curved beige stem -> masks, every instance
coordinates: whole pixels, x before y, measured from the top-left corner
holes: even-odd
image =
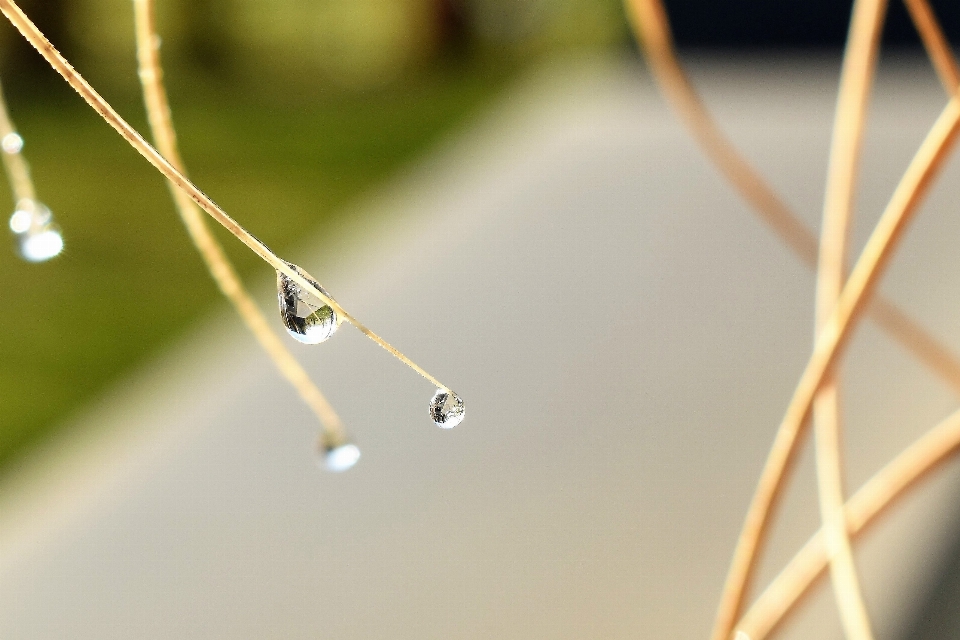
[[[643,47],[653,72],[664,91],[707,154],[744,197],[809,266],[816,262],[816,240],[732,146],[712,120],[675,57],[667,17],[660,0],[625,0],[632,25]],[[796,441],[809,408],[803,397],[812,394],[846,335],[850,321],[861,312],[875,281],[865,261],[856,286],[858,294],[850,286],[845,308],[835,310],[846,318],[835,324],[829,321],[823,343],[816,350],[779,433],[739,541],[718,610],[713,640],[728,640],[742,606],[758,548],[765,532],[767,516],[778,493],[782,475],[792,457]],[[950,103],[931,132],[894,195],[884,217],[889,222],[908,219],[956,134],[956,104]],[[891,303],[879,299],[871,310],[878,323],[920,359],[958,389],[960,367],[956,358]],[[880,243],[890,245],[903,227],[897,223],[882,232],[888,237]],[[872,258],[874,268],[881,267],[887,256],[874,245]],[[797,417],[798,404],[803,409]]]
[[[181,190],[168,183],[177,210],[193,242],[218,286],[247,327],[266,352],[278,370],[296,390],[305,403],[310,407],[322,425],[324,443],[329,446],[336,446],[347,442],[340,417],[270,326],[266,318],[245,288],[242,281],[209,228],[196,204]],[[134,0],[138,68],[149,122],[157,148],[172,165],[185,174],[185,170],[178,148],[163,80],[159,52],[159,42],[154,23],[154,0]]]
[[[845,523],[850,537],[856,537],[865,532],[887,508],[960,449],[960,411],[959,409],[908,447],[869,480],[845,505]],[[823,529],[820,529],[801,549],[754,603],[737,626],[753,640],[762,640],[780,625],[827,567],[827,554]]]
[[[749,509],[742,532],[737,544],[724,592],[722,620],[735,617],[741,608],[746,589],[753,574],[758,553],[766,535],[768,518],[781,491],[785,472],[794,457],[798,437],[809,414],[814,395],[838,356],[843,350],[902,235],[955,142],[960,128],[960,98],[953,98],[940,115],[911,162],[868,241],[815,345],[813,353],[795,391],[776,436]],[[722,639],[730,635],[733,627],[723,630]]]
[[[352,324],[369,338],[442,390],[453,391],[361,323],[321,289],[315,286],[287,262],[278,257],[264,244],[239,224],[188,179],[153,147],[113,109],[52,45],[13,0],[0,0],[0,10],[25,38],[93,109],[166,178],[202,209],[274,269],[284,274],[303,289],[312,293],[329,305],[345,320]]]
[[[711,117],[675,55],[668,18],[660,0],[625,0],[631,24],[657,82],[706,155],[759,216],[808,267],[814,268],[817,263],[817,239],[755,170],[736,150]],[[897,342],[951,386],[956,392],[960,393],[960,360],[893,303],[878,294],[870,308],[871,318]]]
[[[927,0],[903,0],[906,6],[940,80],[949,95],[953,95],[960,84],[960,71],[949,45],[948,41],[941,29],[934,13]]]
[[[827,321],[843,286],[846,272],[846,251],[854,203],[858,170],[867,110],[886,7],[886,0],[855,0],[842,68],[828,167],[817,274],[816,325],[818,333]],[[843,515],[844,498],[841,447],[841,425],[839,371],[837,366],[828,372],[814,399],[815,453],[819,501],[834,590],[842,626],[849,640],[872,640],[873,634],[863,598]]]
[[[3,160],[4,167],[6,171],[15,203],[23,199],[36,200],[35,189],[30,174],[28,165],[20,152],[10,153],[0,150]],[[0,89],[0,141],[9,134],[17,133],[10,117],[2,89]]]

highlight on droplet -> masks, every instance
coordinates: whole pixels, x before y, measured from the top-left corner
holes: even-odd
[[[281,319],[287,331],[294,339],[306,344],[318,344],[332,337],[342,321],[332,307],[310,291],[305,291],[295,282],[278,270],[277,275],[278,299]],[[329,297],[326,291],[308,274],[298,266],[290,264],[292,268]]]
[[[429,410],[431,418],[437,426],[446,429],[452,428],[460,424],[464,418],[465,414],[464,404],[461,398],[456,394],[448,390],[438,389],[430,402],[430,406]]]
[[[6,154],[17,154],[21,152],[24,146],[23,138],[17,132],[12,132],[7,134],[0,139],[0,147]]]
[[[354,443],[347,443],[332,447],[324,446],[322,450],[322,462],[324,467],[329,471],[338,473],[348,470],[354,466],[359,459],[361,454],[359,449]]]
[[[9,226],[15,237],[19,254],[25,260],[31,262],[42,262],[50,259],[60,254],[64,246],[63,238],[59,228],[55,223],[51,212],[46,206],[35,200],[23,199],[17,203],[17,208],[11,216]]]

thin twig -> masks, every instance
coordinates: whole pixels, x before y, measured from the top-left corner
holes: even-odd
[[[825,325],[843,287],[846,271],[846,253],[867,110],[874,74],[882,25],[887,5],[886,0],[855,0],[843,62],[828,166],[817,276],[816,309],[816,326],[819,333]],[[846,637],[852,640],[872,640],[873,634],[863,598],[843,515],[844,496],[841,447],[841,425],[839,367],[834,367],[826,375],[816,395],[813,406],[816,470],[820,508],[837,606]]]
[[[659,0],[626,0],[633,27],[644,49],[654,75],[707,154],[747,200],[809,266],[817,260],[816,240],[788,209],[750,165],[741,157],[715,124],[676,59],[666,13]],[[958,362],[944,348],[891,303],[880,300],[873,312],[880,325],[893,335],[914,354],[958,388]],[[754,535],[741,539],[719,608],[713,636],[714,640],[727,640],[743,600],[753,564],[753,554],[760,543],[760,530],[753,530]],[[778,442],[788,445],[777,460],[770,460],[781,468],[772,487],[763,485],[758,490],[757,503],[746,526],[748,530],[763,522],[777,492],[781,473],[791,458],[793,444],[801,425],[797,423],[792,434],[782,431]],[[920,187],[940,159],[932,157],[926,171],[920,171],[912,181]],[[905,212],[916,205],[899,188],[891,207],[898,198]],[[946,131],[944,142],[956,132]],[[911,168],[915,169],[919,154]]]
[[[846,505],[844,519],[845,527],[851,536],[857,535],[899,496],[929,473],[960,445],[960,410],[923,436],[872,478]],[[825,568],[827,557],[825,529],[821,529],[802,549],[761,595],[737,626],[751,637],[760,640],[781,624]],[[948,94],[953,95],[960,81],[960,75],[954,57],[932,10],[926,0],[905,0],[933,64]],[[875,319],[882,325],[900,326],[900,331],[909,331],[909,324],[903,324],[902,312],[891,306],[877,301],[873,307]],[[931,362],[936,362],[937,345],[924,345],[923,336],[915,336],[920,348],[929,349]]]
[[[948,42],[940,26],[932,9],[927,0],[903,0],[908,10],[940,80],[949,95],[953,95],[960,84],[960,72]]]
[[[815,268],[817,261],[817,239],[738,152],[713,120],[676,57],[667,16],[660,0],[625,0],[633,28],[653,73],[664,93],[705,153],[765,223],[770,225],[777,234],[808,267]],[[960,393],[960,360],[893,303],[878,295],[870,309],[871,318],[895,340],[949,384],[956,392]]]
[[[81,96],[109,124],[173,184],[188,195],[195,203],[272,267],[285,275],[303,289],[315,295],[336,311],[339,315],[423,377],[445,391],[451,390],[344,310],[340,305],[274,253],[265,245],[245,229],[181,173],[155,149],[108,104],[51,44],[13,0],[0,0],[0,10],[30,43]]]
[[[845,520],[848,533],[851,537],[857,537],[899,498],[960,449],[960,410],[958,410],[914,442],[872,477],[845,505]],[[827,567],[827,555],[823,529],[820,529],[801,549],[747,611],[737,628],[747,633],[752,640],[762,640],[782,622]]]
[[[811,357],[802,375],[779,428],[750,506],[733,557],[724,590],[715,638],[727,639],[732,631],[732,623],[727,621],[738,616],[766,533],[769,515],[780,493],[785,472],[793,459],[799,435],[808,418],[813,398],[824,378],[845,346],[897,245],[899,240],[956,140],[960,127],[960,97],[954,97],[946,106],[929,132],[912,160],[851,273],[834,309],[818,337]]]
[[[10,185],[15,204],[25,198],[32,201],[36,199],[35,190],[30,174],[28,166],[19,149],[13,153],[2,150],[0,154],[3,158],[3,163]],[[5,139],[8,135],[17,133],[9,114],[2,88],[0,88],[0,140]]]
[[[325,444],[335,447],[347,441],[340,418],[330,404],[270,326],[266,318],[245,288],[241,279],[227,257],[222,247],[210,230],[200,210],[185,193],[168,182],[176,208],[193,242],[218,286],[279,371],[297,391],[300,396],[315,414],[323,427]],[[154,0],[134,0],[138,68],[149,122],[156,146],[166,159],[182,173],[186,173],[178,148],[162,74],[159,52],[159,38],[156,33],[154,11]]]

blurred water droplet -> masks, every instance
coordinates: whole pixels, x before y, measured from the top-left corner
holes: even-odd
[[[278,271],[278,296],[281,319],[289,334],[298,341],[307,344],[318,344],[330,338],[336,331],[341,321],[335,311],[320,298],[311,292],[302,290],[300,286],[284,274]],[[312,277],[299,267],[291,264],[290,266],[330,298],[329,294]]]
[[[347,443],[337,446],[325,446],[322,451],[322,459],[324,467],[329,471],[334,472],[343,472],[353,467],[359,459],[361,454],[359,448],[355,445],[351,443]]]
[[[430,416],[437,426],[446,429],[452,428],[460,424],[464,418],[465,412],[464,404],[461,398],[455,394],[451,392],[438,389],[431,401],[430,406]]]
[[[9,154],[16,154],[22,151],[24,144],[22,137],[17,132],[12,132],[5,135],[0,141],[0,147],[5,152]]]
[[[40,202],[27,199],[23,199],[17,203],[17,208],[10,218],[9,225],[16,239],[19,253],[22,258],[30,262],[40,262],[48,260],[60,254],[64,245],[62,235],[58,226],[54,223],[52,214],[48,208]]]

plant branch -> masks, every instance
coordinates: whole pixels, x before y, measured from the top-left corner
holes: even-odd
[[[955,60],[948,41],[943,32],[929,3],[925,0],[903,0],[906,6],[937,73],[948,95],[953,95],[960,84],[960,71]]]
[[[884,511],[960,449],[960,409],[952,414],[908,447],[864,484],[845,505],[845,521],[848,533],[852,538],[861,535]],[[753,640],[761,640],[781,624],[827,567],[827,554],[823,529],[820,529],[801,549],[752,605],[737,626]]]
[[[199,208],[185,193],[168,182],[173,199],[182,221],[215,282],[282,375],[296,390],[321,423],[324,433],[323,440],[329,447],[346,443],[346,438],[340,417],[270,326],[266,318],[244,286],[241,279],[227,257],[222,247],[210,230]],[[157,148],[172,165],[185,174],[184,164],[179,153],[168,100],[162,77],[163,73],[159,53],[159,40],[155,27],[154,0],[134,0],[138,69],[151,131]]]
[[[442,390],[450,391],[449,387],[443,384],[344,310],[340,305],[276,255],[264,244],[245,229],[190,181],[154,148],[109,105],[49,42],[13,0],[0,0],[0,10],[27,40],[80,95],[92,108],[175,186],[182,191],[203,210],[272,267],[285,275],[303,289],[317,296],[368,337]]]
[[[817,239],[747,161],[741,156],[710,115],[676,57],[668,17],[660,0],[625,0],[630,23],[653,74],[663,92],[706,155],[757,214],[808,267],[815,268],[817,261]],[[878,295],[870,309],[871,318],[895,340],[943,379],[955,392],[960,393],[960,360],[892,302]]]
[[[30,174],[28,165],[19,150],[13,154],[5,151],[0,151],[11,188],[13,198],[16,203],[23,199],[36,200],[35,189]],[[0,88],[0,141],[10,134],[16,134],[17,132],[10,118],[5,98]]]
[[[828,167],[817,275],[816,308],[816,325],[818,333],[823,329],[843,287],[846,271],[846,251],[855,196],[856,182],[870,92],[872,87],[880,36],[887,4],[885,0],[855,0],[842,68]],[[835,366],[826,375],[815,397],[813,407],[816,471],[820,507],[836,601],[845,635],[849,640],[872,640],[873,634],[863,598],[843,515],[844,493],[843,486],[839,368]]]
[[[808,418],[814,395],[845,346],[898,243],[934,178],[953,146],[960,128],[960,97],[955,97],[948,103],[929,132],[912,160],[866,245],[822,331],[818,336],[812,355],[802,375],[779,428],[750,506],[733,558],[724,591],[719,622],[738,615],[755,566],[756,560],[765,538],[769,516],[781,492],[784,475],[794,456],[799,435]],[[725,635],[716,637],[728,638],[731,629],[727,629]]]

